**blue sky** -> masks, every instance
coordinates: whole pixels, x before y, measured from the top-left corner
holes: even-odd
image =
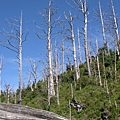
[[[38,61],[41,60],[45,61],[44,60],[44,56],[46,52],[46,41],[38,39],[34,31],[39,32],[37,28],[35,26],[33,22],[34,21],[36,21],[37,24],[42,24],[43,22],[38,14],[38,12],[43,12],[45,7],[48,5],[48,0],[0,0],[0,32],[4,27],[7,31],[8,30],[10,29],[7,24],[6,25],[5,19],[9,19],[8,20],[13,17],[19,17],[20,15],[21,9],[23,12],[23,32],[25,32],[26,28],[29,32],[29,36],[28,34],[27,40],[23,45],[23,82],[24,80],[27,84],[27,80],[28,74],[27,76],[27,71],[30,67],[29,60],[28,62],[28,57],[29,57]],[[7,83],[9,83],[16,89],[18,85],[18,66],[15,62],[17,58],[15,53],[7,49],[0,46],[0,56],[3,56],[3,62],[2,81],[2,88],[4,88],[4,84]],[[96,38],[99,39],[99,42],[102,42],[101,36],[102,35],[98,34],[98,29],[101,30],[101,27],[99,22],[95,20],[95,11],[98,7],[98,4],[99,0],[88,0],[88,5],[90,13],[89,15],[89,19],[91,20],[88,26],[90,31],[90,27],[92,32],[88,31],[89,32],[87,33],[92,35],[93,46],[94,45],[94,41]],[[66,2],[66,0],[54,0],[54,7],[55,5],[58,9],[58,13],[57,11],[56,17],[61,16],[62,19],[63,17],[63,12],[66,11],[66,13],[70,11],[75,15],[75,14],[79,14],[78,13],[71,9],[69,5]],[[113,0],[115,6],[115,10],[118,15],[120,14],[120,10],[119,5],[120,7],[120,1],[116,0]],[[109,2],[109,0],[101,0],[101,5],[103,10],[105,10],[107,5],[107,2]],[[77,32],[77,28],[80,28],[81,30],[81,24],[79,24],[76,22],[75,21],[74,25]],[[42,75],[40,74],[41,72],[42,65],[40,62],[38,63],[39,67],[39,75]],[[67,0],[71,3],[72,0]],[[2,37],[0,34],[0,38],[2,38]],[[68,43],[67,41],[66,44]]]

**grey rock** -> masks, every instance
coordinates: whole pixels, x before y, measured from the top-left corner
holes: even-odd
[[[0,120],[69,120],[67,119],[62,117],[54,113],[43,110],[33,109],[35,108],[29,108],[31,107],[21,105],[13,104],[0,103]]]

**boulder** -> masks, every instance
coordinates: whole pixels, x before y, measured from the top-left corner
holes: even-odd
[[[0,103],[0,120],[69,120],[65,118],[62,118],[64,117],[58,115],[54,113],[43,110],[42,110],[31,108],[30,107],[21,105],[13,104]]]

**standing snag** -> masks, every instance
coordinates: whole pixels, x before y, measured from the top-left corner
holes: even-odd
[[[26,36],[27,38],[28,32],[26,35],[24,41],[23,38],[23,23],[22,16],[22,12],[21,10],[21,15],[19,19],[13,19],[15,18],[11,19],[14,21],[7,21],[8,25],[11,27],[11,31],[10,32],[6,32],[6,31],[0,33],[2,34],[6,37],[7,41],[6,43],[6,41],[2,41],[1,44],[2,46],[16,53],[17,54],[18,62],[17,62],[19,66],[19,78],[18,82],[19,80],[19,84],[18,87],[19,85],[18,91],[19,89],[18,102],[20,105],[22,101],[21,95],[22,87],[22,50],[23,42],[26,41]]]
[[[43,33],[44,34],[42,38],[42,35],[37,33],[36,34],[40,40],[41,39],[48,41],[47,42],[47,49],[48,65],[48,79],[47,77],[48,83],[48,102],[49,106],[51,104],[50,101],[53,96],[55,96],[54,84],[53,75],[52,60],[52,43],[53,37],[52,39],[53,28],[57,27],[56,26],[56,24],[57,20],[53,19],[54,14],[55,16],[56,10],[57,9],[52,8],[53,2],[53,0],[49,0],[49,4],[47,8],[45,9],[45,13],[40,13],[38,14],[44,18],[44,29],[39,26],[35,24],[37,28],[41,30]]]
[[[2,70],[3,66],[2,57],[0,57],[0,95],[1,97],[2,85]],[[1,98],[0,101],[1,103]]]
[[[76,55],[76,51],[75,38],[74,32],[73,21],[73,17],[70,11],[69,14],[69,18],[64,12],[64,16],[69,26],[69,28],[67,28],[64,26],[61,27],[65,28],[66,32],[68,32],[68,36],[67,37],[70,41],[71,39],[73,50],[72,50],[74,63],[75,76],[77,80],[78,80],[80,76],[79,77],[79,72],[77,64]]]
[[[82,33],[84,37],[84,43],[85,55],[87,66],[88,74],[89,78],[91,76],[91,72],[89,60],[88,44],[87,30],[88,26],[88,14],[89,14],[87,6],[87,0],[83,0],[85,1],[83,3],[82,0],[73,0],[73,1],[76,6],[74,7],[73,8],[78,11],[82,13],[83,17],[83,21],[84,25],[83,29],[83,33]]]
[[[34,87],[36,90],[37,86],[37,72],[38,66],[36,62],[36,60],[33,60],[29,59],[31,67],[31,73],[29,70],[30,73],[28,74],[31,74],[33,76],[34,80]],[[31,75],[29,75],[29,76],[30,76]]]
[[[103,42],[105,55],[107,54],[107,50],[106,52],[107,46],[107,41],[105,33],[105,29],[103,16],[100,2],[99,0],[99,16],[101,21],[102,29]]]

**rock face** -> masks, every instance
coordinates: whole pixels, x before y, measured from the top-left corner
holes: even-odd
[[[26,106],[11,104],[0,103],[0,120],[69,120],[58,115],[51,112],[46,111],[44,110],[40,110],[32,108]]]

